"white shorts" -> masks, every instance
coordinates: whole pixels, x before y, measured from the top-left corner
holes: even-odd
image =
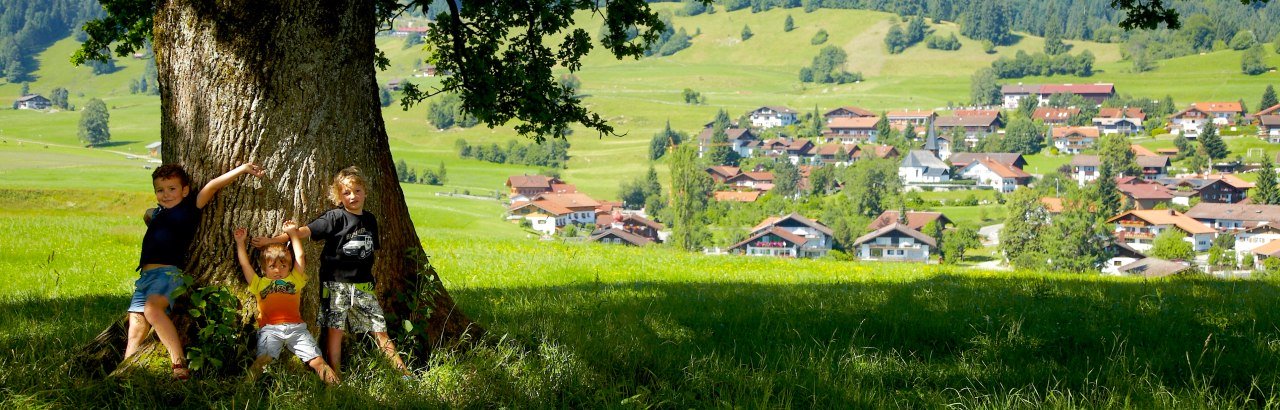
[[[314,339],[304,323],[290,323],[286,324],[267,325],[259,328],[257,346],[258,356],[267,355],[274,359],[278,358],[284,346],[288,346],[291,352],[305,363],[307,363],[320,356],[320,352]]]

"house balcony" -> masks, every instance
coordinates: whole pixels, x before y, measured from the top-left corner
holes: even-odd
[[[1132,232],[1122,231],[1116,233],[1116,237],[1121,240],[1151,240],[1155,238],[1156,234],[1151,233],[1139,232]]]

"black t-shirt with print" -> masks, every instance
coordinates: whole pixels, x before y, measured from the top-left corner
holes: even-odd
[[[310,237],[314,240],[321,240],[325,242],[321,255],[320,272],[320,281],[332,281],[348,283],[373,283],[372,268],[374,261],[374,250],[378,248],[379,236],[377,221],[373,214],[366,210],[359,215],[353,214],[342,208],[335,208],[325,213],[307,225],[311,232]]]
[[[138,267],[148,264],[172,265],[183,269],[188,259],[190,247],[201,219],[201,209],[196,206],[197,194],[191,193],[182,199],[180,203],[171,208],[165,208],[160,205],[160,210],[153,215],[148,225],[142,243],[142,249]]]

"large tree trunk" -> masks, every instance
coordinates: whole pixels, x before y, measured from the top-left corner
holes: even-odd
[[[208,1],[204,0],[161,0],[154,22],[154,42],[162,101],[161,135],[165,162],[183,164],[198,185],[244,162],[258,162],[266,171],[265,178],[242,177],[222,191],[206,208],[187,271],[200,284],[230,285],[240,293],[247,317],[254,309],[234,260],[233,228],[245,225],[253,236],[275,235],[286,218],[305,223],[334,206],[327,195],[332,176],[340,169],[352,165],[362,168],[370,184],[366,208],[378,217],[382,241],[374,271],[378,292],[395,337],[405,319],[413,321],[418,353],[481,331],[454,304],[423,255],[396,176],[380,107],[374,67],[376,18],[373,2],[365,0]],[[303,317],[315,318],[319,285],[313,280],[306,289]],[[103,353],[124,342],[121,332],[108,330],[96,343]],[[317,278],[319,246],[310,244],[308,273]],[[190,321],[178,316],[177,323],[190,334]]]

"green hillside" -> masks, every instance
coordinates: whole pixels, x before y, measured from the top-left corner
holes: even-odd
[[[612,122],[622,136],[599,136],[582,130],[570,137],[572,157],[562,176],[593,196],[614,198],[619,181],[633,178],[644,172],[649,138],[669,121],[677,129],[693,133],[721,107],[735,117],[760,105],[785,105],[803,111],[853,104],[874,110],[913,108],[935,109],[968,100],[970,74],[1002,56],[1012,56],[1016,51],[1039,52],[1044,40],[1024,34],[1014,46],[997,48],[997,54],[985,54],[978,43],[961,37],[962,49],[950,52],[929,49],[920,43],[895,56],[886,52],[883,35],[898,17],[889,13],[855,10],[824,10],[812,13],[780,9],[754,14],[745,10],[690,17],[673,17],[673,25],[694,35],[691,47],[668,57],[617,60],[598,46],[578,74],[587,104]],[[1132,74],[1127,61],[1120,60],[1119,45],[1069,41],[1075,54],[1088,48],[1097,58],[1097,74],[1088,78],[1067,77],[1025,78],[1016,82],[1114,82],[1121,94],[1157,97],[1172,95],[1180,106],[1195,100],[1243,100],[1253,105],[1267,83],[1280,83],[1275,72],[1250,77],[1239,73],[1239,51],[1223,51],[1159,62],[1158,71]],[[91,97],[103,98],[111,108],[114,149],[140,154],[144,145],[158,139],[158,97],[128,94],[128,82],[142,74],[141,60],[119,59],[119,72],[93,77],[88,67],[73,67],[64,62],[77,45],[70,37],[55,44],[39,56],[40,65],[30,89],[43,93],[59,85],[71,90],[71,104],[81,105]],[[420,170],[443,162],[450,171],[446,189],[488,192],[499,189],[507,175],[538,172],[536,167],[491,164],[457,157],[452,144],[461,137],[473,144],[505,143],[516,138],[510,127],[436,130],[425,121],[426,103],[405,112],[396,104],[383,110],[395,156]],[[40,113],[0,110],[0,136],[74,145],[78,113]],[[798,73],[824,45],[838,45],[850,55],[848,70],[862,72],[867,80],[858,84],[828,85],[799,83]],[[411,77],[424,55],[420,46],[404,47],[404,38],[384,36],[377,40],[393,64],[378,76],[383,83],[402,78],[430,87],[436,79]],[[686,105],[680,96],[684,87],[698,91],[707,97],[706,105]],[[955,23],[930,24],[930,30],[943,36],[959,31]],[[579,26],[594,34],[601,22],[582,13]],[[826,44],[813,46],[809,40],[821,28],[831,33]],[[18,84],[0,84],[0,95],[17,95]],[[739,38],[743,25],[749,25],[756,36],[744,42]],[[790,14],[797,29],[784,33],[782,22]],[[1269,63],[1280,67],[1280,56],[1268,52]],[[661,3],[654,6],[671,12],[680,5]]]

